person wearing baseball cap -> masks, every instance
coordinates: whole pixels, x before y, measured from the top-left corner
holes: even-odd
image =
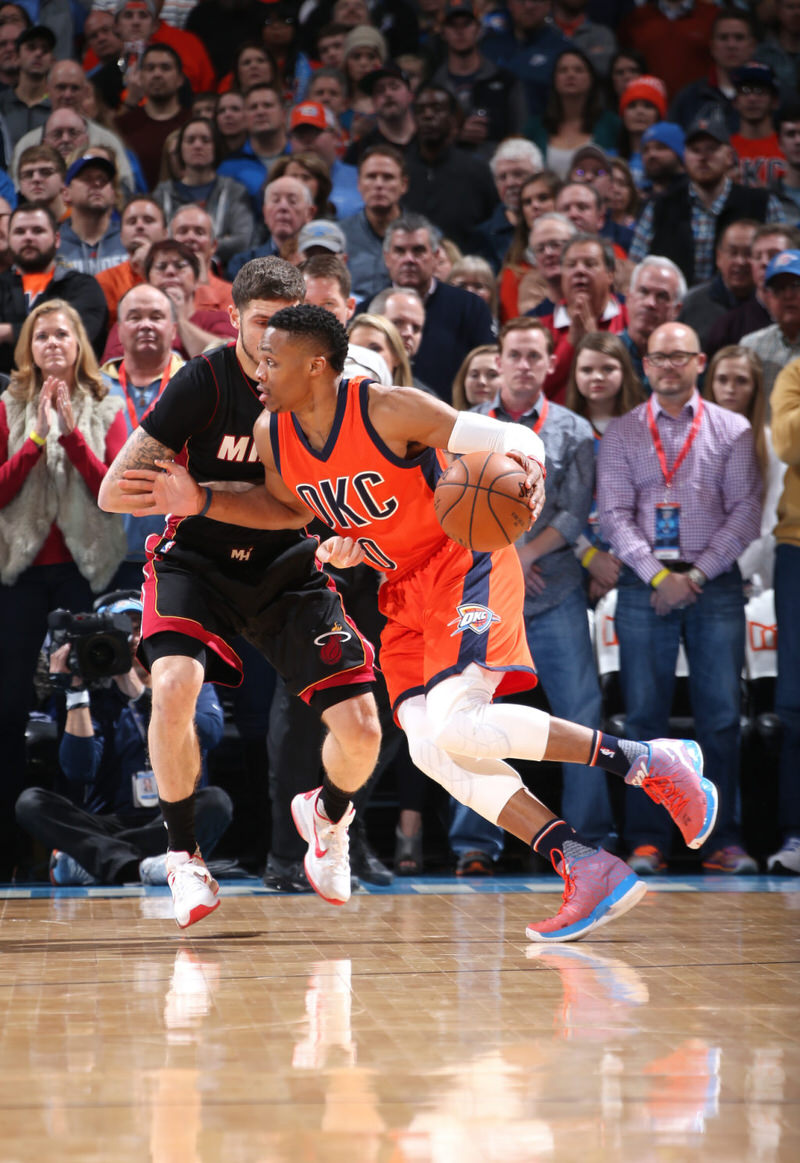
[[[742,345],[752,349],[761,359],[764,376],[764,390],[769,397],[780,370],[791,362],[800,358],[800,249],[787,249],[772,258],[766,269],[764,284],[764,299],[768,310],[775,322],[768,326],[743,337]]]
[[[575,185],[592,187],[596,196],[600,218],[599,235],[613,243],[618,258],[626,257],[633,235],[632,227],[617,221],[612,217],[609,207],[612,175],[611,159],[606,152],[594,143],[590,142],[579,148],[573,153],[568,170],[568,178],[563,190]]]
[[[507,137],[521,135],[527,118],[524,92],[520,82],[512,73],[499,67],[481,52],[478,45],[483,30],[470,0],[451,0],[445,5],[441,34],[446,50],[445,58],[431,78],[433,84],[450,90],[459,100],[464,116],[456,139],[459,145],[475,152],[488,160],[499,143]]]
[[[5,90],[0,96],[0,115],[4,120],[10,142],[15,144],[27,133],[42,126],[51,112],[52,107],[48,96],[48,73],[52,64],[56,38],[51,29],[44,25],[32,25],[21,32],[16,41],[19,66],[18,80],[14,88]]]
[[[100,152],[88,151],[71,163],[66,172],[63,199],[71,215],[61,226],[57,258],[62,264],[85,274],[96,275],[102,270],[115,266],[127,259],[127,251],[121,240],[119,216],[116,212],[116,185],[117,171],[114,162]]]
[[[734,89],[733,72],[755,56],[757,45],[751,16],[740,8],[725,7],[715,12],[708,44],[711,68],[706,68],[704,76],[696,73],[690,83],[683,86],[674,98],[670,110],[670,119],[687,128],[704,108],[714,105],[723,113],[730,134],[738,127],[738,117],[733,105]],[[672,35],[671,31],[666,34],[668,41]]]
[[[786,217],[780,202],[765,190],[747,187],[733,182],[729,176],[732,153],[724,114],[715,104],[703,108],[687,130],[684,157],[686,177],[674,182],[667,191],[655,197],[645,208],[638,221],[629,255],[637,263],[649,253],[671,258],[680,267],[690,287],[710,280],[714,274],[716,245],[726,227],[738,219],[753,219],[758,222],[784,222]]]
[[[293,106],[289,121],[289,142],[291,152],[309,151],[317,154],[329,167],[332,186],[330,199],[340,219],[357,212],[364,204],[358,189],[358,173],[356,168],[340,160],[341,136],[335,115],[319,102],[305,101]]]
[[[374,145],[392,145],[402,152],[416,136],[416,122],[411,109],[414,98],[411,80],[404,70],[394,62],[388,61],[379,68],[366,75],[360,83],[361,89],[371,98],[375,116],[375,125],[349,146],[344,159],[348,164],[357,165],[365,151]]]
[[[318,254],[333,254],[346,262],[347,258],[346,250],[347,246],[345,236],[340,226],[332,221],[317,219],[308,223],[300,230],[297,241],[297,250],[304,260]]]
[[[739,179],[745,186],[770,186],[785,173],[784,159],[774,123],[774,115],[779,103],[779,91],[774,72],[769,65],[756,61],[749,61],[733,72],[732,77],[736,93],[733,104],[739,116],[739,129],[731,137],[731,144],[739,159]]]

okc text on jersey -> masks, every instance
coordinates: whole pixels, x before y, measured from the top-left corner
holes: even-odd
[[[486,633],[492,624],[501,620],[499,616],[487,607],[476,603],[466,603],[456,607],[458,617],[447,624],[456,628],[452,631],[451,637],[464,631],[469,630],[478,635]]]

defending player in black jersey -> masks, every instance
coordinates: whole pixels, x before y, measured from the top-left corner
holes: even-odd
[[[308,518],[275,501],[273,528],[252,530],[208,520],[203,516],[167,519],[164,535],[150,537],[143,592],[142,658],[152,673],[153,709],[149,732],[149,750],[168,833],[168,874],[178,926],[186,928],[219,905],[218,890],[197,849],[193,824],[194,791],[200,760],[193,720],[196,699],[204,680],[236,685],[241,678],[241,663],[229,641],[241,632],[268,658],[293,692],[316,707],[328,730],[321,755],[326,776],[314,802],[321,827],[321,847],[309,878],[318,892],[333,903],[345,903],[350,893],[347,828],[353,816],[351,795],[369,778],[379,751],[380,731],[372,692],[374,651],[345,615],[338,593],[315,561],[316,542],[301,529]],[[155,467],[185,451],[190,474],[198,481],[226,482],[233,490],[263,485],[264,475],[251,432],[262,409],[255,380],[259,341],[273,313],[304,299],[304,279],[292,265],[274,257],[247,263],[234,279],[232,321],[238,332],[237,344],[194,358],[176,374],[108,470],[98,503],[111,512],[135,512],[136,498],[119,490],[119,482],[126,469]]]

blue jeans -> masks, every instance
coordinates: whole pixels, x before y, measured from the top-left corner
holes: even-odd
[[[460,857],[468,852],[479,851],[491,857],[496,862],[503,853],[505,833],[501,828],[487,820],[471,809],[451,797],[450,804],[449,845],[456,857]]]
[[[779,772],[778,822],[783,838],[800,837],[800,773],[797,768],[800,754],[800,547],[781,543],[776,549],[774,585],[778,633],[778,673],[775,696],[775,709],[781,721],[783,731]]]
[[[739,796],[741,679],[745,647],[744,593],[738,566],[707,583],[695,604],[659,617],[651,606],[652,589],[627,568],[619,575],[616,628],[620,649],[620,679],[626,711],[626,737],[641,740],[667,736],[675,682],[675,669],[680,641],[684,642],[690,670],[689,689],[696,736],[705,757],[705,775],[717,785],[720,798],[718,820],[708,846],[712,849],[741,842]],[[625,837],[630,848],[649,843],[668,854],[672,827],[668,813],[637,789],[627,787]]]
[[[602,715],[602,699],[590,635],[585,597],[582,588],[576,588],[555,608],[526,619],[527,637],[542,687],[555,717],[593,728],[600,727]],[[563,764],[563,790],[560,811],[564,819],[586,839],[604,846],[614,845],[615,831],[605,772],[600,769],[576,764]],[[478,848],[496,857],[502,850],[502,831],[461,805],[455,805],[449,835],[451,848],[457,853]]]

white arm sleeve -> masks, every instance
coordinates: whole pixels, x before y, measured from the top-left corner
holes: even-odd
[[[457,454],[484,451],[506,454],[510,451],[519,451],[545,467],[545,449],[539,435],[523,425],[505,422],[478,413],[459,411],[448,442],[447,451]]]

